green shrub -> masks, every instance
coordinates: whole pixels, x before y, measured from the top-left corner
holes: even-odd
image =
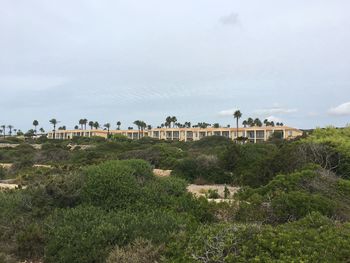
[[[218,190],[214,189],[209,189],[207,194],[208,198],[212,199],[216,199],[220,198],[220,195],[218,194]]]
[[[85,184],[83,188],[83,196],[84,200],[91,204],[109,209],[118,208],[127,208],[137,203],[142,194],[141,191],[141,185],[139,184],[136,176],[137,170],[123,161],[109,161],[102,164],[88,167],[85,171]]]
[[[350,257],[350,244],[348,241],[350,237],[350,226],[348,223],[344,224],[338,224],[316,213],[312,213],[302,220],[274,227],[269,225],[260,225],[250,224],[246,225],[238,224],[228,224],[208,225],[200,227],[191,237],[189,243],[185,247],[185,252],[187,256],[185,262],[346,262]],[[170,258],[169,261],[176,262],[177,258]]]
[[[173,233],[183,230],[191,223],[191,219],[185,216],[181,216],[174,212],[165,211],[161,209],[139,213],[132,213],[124,211],[115,212],[113,211],[107,212],[97,207],[85,206],[79,206],[75,208],[64,209],[56,211],[46,222],[47,244],[45,250],[45,262],[89,263],[100,262],[104,262],[111,250],[116,246],[125,246],[137,238],[143,238],[149,240],[155,244],[160,244],[166,242]]]
[[[195,158],[189,157],[191,158],[186,158],[178,162],[173,172],[174,175],[180,177],[189,181],[193,182],[199,179],[206,181],[208,183],[231,183],[232,179],[230,175],[221,168],[219,160],[216,156],[212,155],[200,155]]]
[[[121,247],[117,246],[111,251],[106,261],[108,263],[135,263],[154,262],[158,262],[160,258],[160,246],[155,246],[149,241],[142,239],[137,239],[125,247]]]

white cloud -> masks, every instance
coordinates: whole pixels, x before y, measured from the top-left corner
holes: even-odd
[[[228,110],[223,110],[218,113],[219,116],[232,116],[237,109],[226,109]]]
[[[329,109],[328,112],[330,115],[343,116],[350,115],[350,102],[346,102],[346,103],[341,104],[335,107]]]
[[[289,108],[276,107],[272,107],[272,108],[259,109],[254,111],[255,114],[264,115],[282,114],[288,114],[292,113],[297,112],[297,109],[293,108],[289,109]]]

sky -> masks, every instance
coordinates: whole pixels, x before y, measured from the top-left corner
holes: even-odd
[[[73,128],[82,117],[103,124],[109,122],[115,128],[117,120],[122,122],[122,128],[127,128],[136,120],[142,120],[153,126],[159,126],[168,115],[175,116],[180,121],[219,123],[223,125],[236,124],[231,114],[238,108],[243,114],[241,121],[249,117],[281,121],[287,125],[300,128],[324,127],[328,125],[345,126],[350,122],[350,1],[346,0],[264,0],[237,1],[233,0],[73,0],[0,0],[0,124],[12,125],[24,131],[30,129],[34,118],[40,122],[39,128],[52,129],[48,120],[55,118],[68,128]]]

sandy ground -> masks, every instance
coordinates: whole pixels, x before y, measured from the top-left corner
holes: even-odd
[[[16,184],[12,184],[0,183],[0,190],[3,189],[17,189],[20,187]],[[26,187],[22,187],[23,189]]]
[[[225,185],[196,185],[192,184],[187,187],[187,190],[192,193],[196,196],[200,197],[201,196],[205,196],[209,189],[216,190],[217,190],[221,198],[219,199],[223,199],[224,197],[224,193]],[[239,189],[239,187],[227,186],[229,185],[226,186],[230,192],[230,197],[232,197]]]
[[[153,169],[154,176],[155,175],[161,177],[166,177],[170,176],[170,175],[172,171],[173,170],[167,170],[157,169]]]
[[[0,163],[0,167],[2,167],[6,169],[10,169],[13,165],[12,163]],[[34,163],[33,167],[42,168],[52,168],[52,166],[51,165],[35,164]]]

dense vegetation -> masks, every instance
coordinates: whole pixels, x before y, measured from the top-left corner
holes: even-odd
[[[282,141],[277,138],[262,144],[237,144],[223,137],[207,137],[195,142],[176,142],[160,141],[149,138],[134,141],[118,136],[106,140],[99,138],[75,138],[71,141],[52,141],[42,138],[24,143],[17,139],[7,138],[6,144],[20,144],[14,147],[0,148],[0,163],[13,163],[11,168],[0,168],[0,180],[19,184],[21,189],[0,191],[0,262],[16,262],[25,260],[51,262],[291,262],[348,262],[350,254],[350,128],[340,129],[328,128],[315,130],[310,134],[294,141]],[[241,186],[240,191],[228,202],[217,203],[193,196],[186,188],[188,183],[203,184],[223,184]],[[171,177],[157,177],[153,175],[152,168],[173,169]]]

